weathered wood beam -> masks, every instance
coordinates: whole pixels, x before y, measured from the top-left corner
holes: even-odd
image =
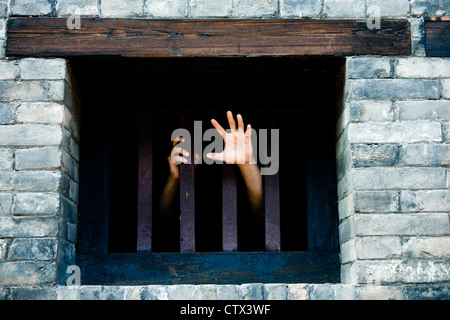
[[[445,17],[438,20],[434,19],[425,21],[424,23],[425,29],[425,50],[427,56],[438,57],[450,57],[450,17]]]
[[[366,54],[389,55],[411,55],[411,46],[409,25],[407,20],[381,20],[381,29],[369,29],[365,19],[355,20],[346,19],[338,20],[276,19],[184,19],[166,20],[144,19],[105,19],[81,18],[81,29],[68,29],[66,18],[34,17],[12,17],[8,19],[6,56],[45,56],[60,57],[102,55],[114,55],[130,57],[171,57],[216,56],[313,55],[357,55]]]

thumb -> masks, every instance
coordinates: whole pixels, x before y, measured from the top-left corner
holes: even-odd
[[[208,158],[214,160],[222,161],[223,163],[223,153],[207,153],[206,156]]]

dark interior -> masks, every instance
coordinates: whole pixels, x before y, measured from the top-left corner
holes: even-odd
[[[203,120],[203,131],[212,127],[210,119],[215,118],[227,129],[226,110],[242,114],[245,124],[250,123],[255,130],[266,128],[268,120],[276,120],[280,131],[281,251],[309,251],[308,235],[316,231],[308,222],[307,213],[309,187],[307,182],[312,162],[328,168],[324,172],[334,172],[336,107],[342,90],[338,81],[344,60],[337,57],[186,58],[129,59],[106,57],[71,58],[70,63],[79,85],[81,101],[80,172],[80,208],[99,195],[98,185],[94,181],[96,172],[89,168],[90,154],[109,150],[107,173],[109,183],[108,202],[104,204],[109,216],[108,233],[108,252],[136,252],[137,205],[138,120],[141,113],[153,113],[154,146],[154,163],[153,198],[157,200],[169,173],[167,158],[172,147],[170,136],[173,130],[179,127],[180,114],[193,115],[195,120]],[[196,252],[221,252],[221,166],[201,164],[195,168],[196,198]],[[264,227],[253,218],[249,210],[242,178],[238,172],[238,251],[264,251]],[[153,226],[153,252],[179,252],[179,221],[176,214],[164,230],[156,217]],[[331,219],[337,219],[335,191],[336,177],[327,173],[323,181],[317,181],[318,187],[331,192],[329,205],[336,213]],[[83,224],[91,223],[80,209],[79,232],[83,232]],[[337,230],[334,241],[337,247]],[[79,242],[85,238],[79,234]]]

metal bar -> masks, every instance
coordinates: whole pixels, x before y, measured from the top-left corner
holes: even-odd
[[[146,115],[141,115],[139,119],[139,147],[138,180],[138,207],[137,230],[137,251],[151,251],[152,247],[152,181],[153,173],[152,144],[152,120],[150,116]]]
[[[236,174],[236,170],[235,165],[231,165],[223,164],[222,167],[222,250],[225,252],[237,251],[238,247],[237,226],[237,197]]]
[[[191,158],[190,164],[180,164],[180,252],[195,252],[195,180],[194,169],[195,169],[193,148],[191,148],[189,157]],[[181,126],[186,129],[193,135],[193,117],[181,116]]]

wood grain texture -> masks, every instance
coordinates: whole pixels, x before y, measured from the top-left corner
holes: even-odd
[[[137,251],[151,251],[152,247],[152,204],[153,168],[152,125],[152,117],[147,115],[142,115],[139,119],[139,152],[138,175],[138,199],[137,228]]]
[[[236,172],[235,165],[223,164],[222,167],[222,247],[224,252],[228,252],[237,251],[238,247],[238,237],[237,232],[238,228],[237,221],[237,195]]]
[[[438,57],[450,57],[450,19],[445,19],[441,21],[435,20],[424,21],[425,29],[425,50],[427,56]]]
[[[239,252],[225,253],[143,253],[78,255],[75,262],[80,268],[82,285],[107,285],[178,284],[231,284],[254,283],[336,283],[340,281],[340,265],[339,252],[259,252],[243,253]]]
[[[81,29],[67,29],[65,18],[34,17],[12,17],[8,20],[6,56],[51,56],[56,57],[106,55],[116,55],[128,57],[171,57],[220,56],[309,55],[357,55],[366,54],[389,55],[410,55],[411,47],[409,26],[407,20],[381,20],[381,29],[367,29],[366,19],[356,20],[345,19],[340,20],[246,19],[198,19],[186,20],[182,19],[170,20],[138,19],[105,19],[81,18]]]

